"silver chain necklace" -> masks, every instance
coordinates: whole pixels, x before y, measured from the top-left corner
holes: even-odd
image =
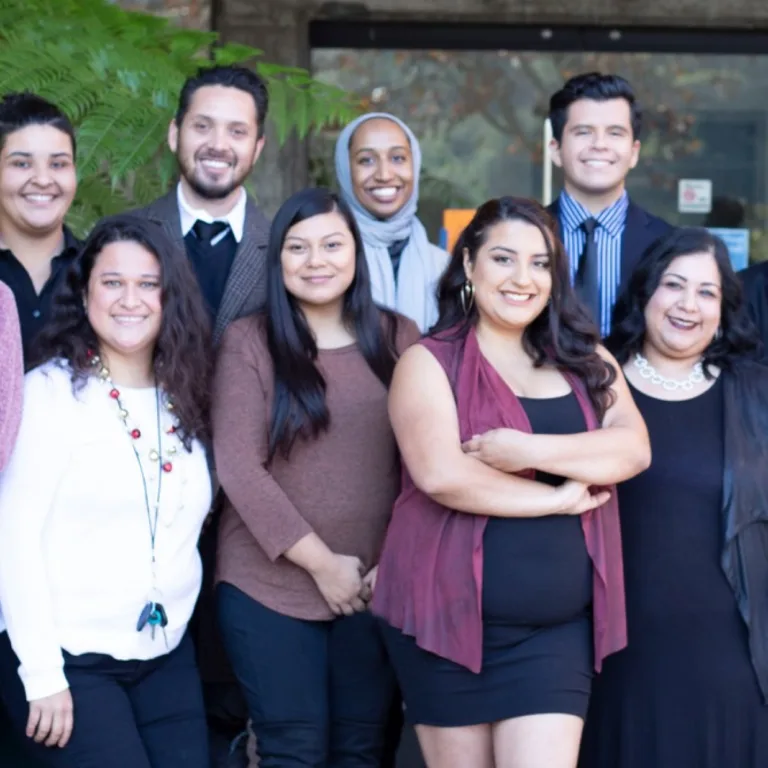
[[[704,374],[701,362],[696,363],[686,379],[682,380],[678,380],[665,377],[658,373],[654,367],[641,354],[636,353],[634,360],[634,365],[638,370],[641,377],[651,382],[652,384],[657,385],[668,391],[675,391],[680,389],[688,391],[692,390],[695,384],[698,384],[704,381]]]

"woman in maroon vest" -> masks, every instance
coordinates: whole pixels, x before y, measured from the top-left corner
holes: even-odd
[[[397,501],[379,567],[372,609],[383,618],[386,640],[404,695],[406,718],[414,724],[429,768],[575,767],[594,666],[627,643],[620,536],[613,484],[640,473],[651,462],[647,432],[614,359],[599,344],[598,333],[570,287],[567,258],[548,215],[536,202],[506,197],[484,203],[461,236],[439,290],[440,320],[427,338],[406,352],[397,366],[390,395],[390,414],[405,466],[403,492]]]

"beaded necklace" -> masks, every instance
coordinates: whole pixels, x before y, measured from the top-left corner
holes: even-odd
[[[137,446],[142,437],[141,429],[131,422],[129,413],[122,399],[120,391],[111,379],[110,372],[98,355],[90,353],[89,357],[91,366],[97,369],[97,374],[100,381],[109,388],[109,397],[117,406],[118,416],[122,422],[131,441],[131,446],[141,474],[150,537],[152,586],[150,596],[141,610],[137,624],[138,633],[148,626],[153,640],[155,637],[156,627],[160,627],[167,643],[165,628],[169,622],[162,602],[158,598],[162,596],[157,587],[156,558],[156,536],[158,526],[163,474],[170,473],[173,469],[172,457],[177,453],[177,447],[173,445],[168,447],[167,455],[163,457],[161,415],[161,399],[160,390],[155,381],[156,410],[157,449],[151,448],[148,454],[149,461],[158,463],[157,493],[154,505],[150,504],[148,485],[141,457]],[[178,424],[173,424],[165,433],[170,436],[177,438]],[[173,413],[173,402],[168,398],[164,398],[164,407],[169,413]]]

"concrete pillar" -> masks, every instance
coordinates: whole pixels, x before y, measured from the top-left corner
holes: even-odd
[[[246,44],[264,51],[264,60],[273,63],[309,68],[308,17],[304,9],[296,6],[294,0],[282,0],[278,2],[257,2],[253,0],[220,0],[216,14],[217,25],[223,41]],[[253,175],[252,189],[263,209],[271,215],[289,195],[308,184],[308,143],[292,134],[280,149],[272,128],[268,125],[266,146]]]

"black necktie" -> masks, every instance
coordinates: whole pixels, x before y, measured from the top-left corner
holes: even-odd
[[[222,221],[215,221],[211,223],[204,222],[198,219],[194,224],[192,229],[199,240],[204,243],[208,244],[220,234],[229,228],[229,223]]]
[[[596,219],[590,218],[581,223],[586,235],[585,245],[579,263],[575,281],[576,291],[591,313],[602,335],[601,298],[598,265],[599,258],[595,234],[595,230],[599,225]]]

